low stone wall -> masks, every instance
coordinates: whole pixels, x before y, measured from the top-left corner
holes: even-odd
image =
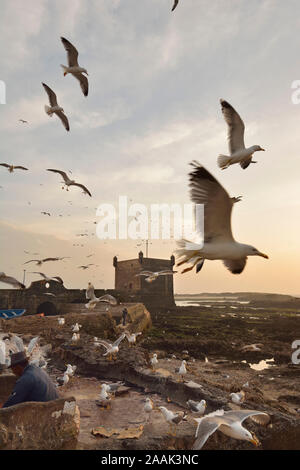
[[[76,449],[80,423],[80,415],[74,397],[63,399],[59,399],[45,403],[35,402],[22,403],[5,409],[0,409],[0,450],[45,450]]]

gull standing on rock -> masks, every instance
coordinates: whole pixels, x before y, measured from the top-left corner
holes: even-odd
[[[259,256],[268,259],[267,255],[259,251],[253,246],[237,242],[233,237],[231,227],[231,214],[233,205],[241,199],[239,198],[231,198],[224,188],[220,184],[202,165],[197,162],[192,162],[193,170],[190,174],[190,178],[191,198],[194,203],[204,205],[204,244],[195,243],[187,240],[182,240],[178,242],[179,248],[176,252],[179,257],[177,266],[187,263],[191,264],[192,266],[183,270],[182,273],[189,271],[196,266],[196,272],[200,271],[204,263],[204,259],[215,260],[222,260],[225,266],[234,274],[239,274],[244,270],[248,256]]]
[[[175,369],[175,372],[181,376],[181,381],[184,381],[184,375],[188,374],[187,373],[186,364],[186,360],[183,360],[180,366],[180,367]],[[179,380],[180,382],[180,379]]]
[[[84,96],[88,96],[88,90],[89,86],[87,77],[83,74],[89,75],[86,69],[79,66],[78,61],[78,52],[76,48],[65,38],[61,37],[61,40],[67,53],[68,59],[68,67],[61,65],[64,71],[64,76],[70,73],[80,82],[80,86]]]
[[[232,402],[236,404],[240,404],[244,402],[245,400],[245,393],[242,389],[239,393],[230,393],[230,395]]]
[[[154,368],[158,363],[157,355],[155,352],[150,360],[151,366],[153,370]]]
[[[170,409],[169,411],[166,407],[160,406],[159,408],[170,427],[169,432],[172,436],[176,436],[176,427],[182,420],[186,420],[187,416],[185,412],[181,412],[173,413]]]
[[[190,410],[195,413],[204,414],[207,404],[206,405],[206,400],[202,399],[200,402],[192,401],[194,400],[189,400],[186,402]]]
[[[142,335],[142,332],[133,333],[131,334],[127,331],[124,332],[129,343],[129,347],[130,347],[135,344],[136,344],[136,340],[137,336]]]
[[[56,114],[60,119],[66,130],[69,131],[70,129],[68,119],[66,115],[64,113],[64,109],[58,105],[57,100],[56,94],[54,92],[49,86],[44,83],[42,83],[43,86],[47,94],[49,99],[50,107],[47,105],[45,105],[45,111],[48,116],[52,117],[53,114]]]
[[[255,151],[263,151],[265,150],[258,145],[254,145],[248,148],[245,147],[244,140],[244,133],[245,127],[244,123],[239,115],[231,105],[226,101],[221,99],[220,101],[224,118],[228,126],[228,139],[230,156],[223,155],[219,155],[218,160],[218,164],[221,169],[227,169],[231,164],[239,163],[242,168],[245,169],[252,163],[257,163],[252,160],[252,156]]]

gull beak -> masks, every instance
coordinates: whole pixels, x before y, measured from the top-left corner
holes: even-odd
[[[260,147],[260,151],[265,151],[265,149],[261,148]]]
[[[269,259],[268,255],[265,254],[260,252],[259,254],[258,252],[258,255],[266,259]]]
[[[252,435],[251,443],[255,445],[255,446],[259,446],[261,444],[257,437],[254,435]]]

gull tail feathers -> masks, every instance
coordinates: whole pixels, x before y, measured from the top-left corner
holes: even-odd
[[[63,68],[64,76],[68,73],[68,67],[62,64],[61,63],[62,70]]]
[[[44,107],[46,114],[47,114],[51,117],[52,117],[52,113],[53,114],[51,110],[51,109],[52,108],[47,105],[44,106]]]
[[[179,258],[177,266],[181,266],[183,264],[188,263],[192,265],[192,266],[186,268],[181,272],[183,273],[187,272],[193,269],[196,264],[197,266],[196,272],[199,272],[203,265],[204,261],[203,256],[202,258],[201,252],[203,245],[198,243],[192,242],[184,239],[177,242],[177,243],[180,248],[175,251]]]
[[[218,165],[221,169],[225,169],[225,168],[229,167],[230,163],[231,157],[221,154],[218,157]]]

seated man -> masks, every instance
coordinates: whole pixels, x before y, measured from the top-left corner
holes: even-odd
[[[11,364],[10,366],[14,374],[19,377],[11,394],[7,401],[3,404],[3,408],[9,407],[24,402],[34,401],[37,402],[46,402],[59,398],[56,388],[52,381],[46,372],[37,366],[29,364],[28,359],[24,351],[22,351],[11,355]]]

